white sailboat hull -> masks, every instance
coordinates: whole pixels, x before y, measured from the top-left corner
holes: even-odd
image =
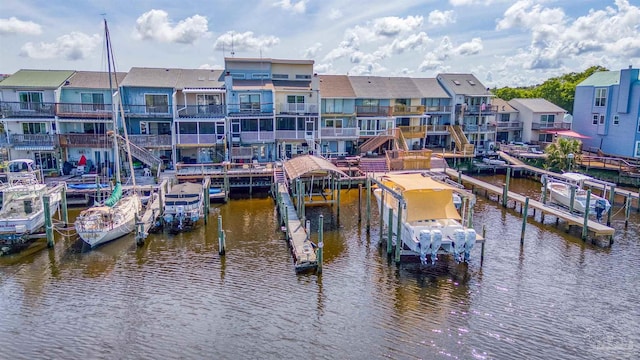
[[[84,210],[79,216],[75,223],[76,230],[81,239],[92,248],[120,238],[133,232],[136,226],[136,215],[141,211],[141,202],[140,197],[136,194],[125,196],[117,202],[112,208],[102,207],[95,207]]]

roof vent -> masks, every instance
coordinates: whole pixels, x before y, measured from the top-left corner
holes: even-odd
[[[206,79],[203,77],[198,77],[198,81],[203,81]]]
[[[457,80],[452,80],[455,85],[460,85],[460,82]]]
[[[470,85],[474,86],[477,84],[472,80],[467,80]]]

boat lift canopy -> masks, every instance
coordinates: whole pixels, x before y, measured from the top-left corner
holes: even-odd
[[[348,175],[339,169],[333,164],[323,158],[311,155],[304,155],[286,161],[283,165],[287,176],[290,181],[305,176],[325,176],[331,173],[338,175],[340,177],[349,177]]]

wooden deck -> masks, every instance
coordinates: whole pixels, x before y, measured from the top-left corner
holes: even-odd
[[[550,207],[536,200],[529,199],[528,207],[539,211],[543,214],[551,215],[566,222],[567,226],[577,226],[582,227],[584,224],[584,217],[574,215],[560,209]],[[601,241],[603,237],[610,240],[614,234],[615,230],[596,221],[588,220],[587,225],[589,236],[592,240]],[[462,181],[470,184],[474,187],[481,188],[492,194],[497,195],[498,199],[503,196],[503,189],[499,187],[462,174]],[[526,200],[525,196],[509,191],[507,195],[510,200],[523,204]],[[448,168],[444,171],[451,177],[456,179],[459,175],[456,170]]]
[[[289,243],[294,260],[296,272],[316,269],[318,264],[317,261],[315,249],[306,231],[304,223],[299,219],[294,205],[289,194],[288,189],[284,183],[279,183],[277,186],[280,213],[284,224],[287,239]]]

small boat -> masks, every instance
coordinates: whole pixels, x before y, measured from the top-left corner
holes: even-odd
[[[168,228],[169,232],[176,233],[191,229],[195,226],[197,222],[203,215],[203,188],[200,184],[187,182],[179,184],[173,186],[168,194],[165,195],[163,214],[164,226]]]
[[[548,191],[551,201],[568,208],[571,208],[571,198],[572,188],[575,188],[575,193],[573,205],[573,209],[580,213],[584,213],[587,206],[587,192],[584,188],[584,181],[594,180],[592,177],[579,173],[568,172],[557,176],[557,178],[546,177],[546,188],[541,190]],[[591,194],[589,204],[589,212],[596,215],[599,220],[603,213],[608,211],[612,207],[606,199],[595,194]]]
[[[506,162],[502,160],[499,159],[489,158],[486,157],[482,159],[482,162],[489,165],[493,165],[502,166],[506,165]]]
[[[419,255],[423,264],[435,264],[438,254],[452,254],[456,261],[469,261],[470,252],[477,240],[476,230],[462,226],[461,217],[454,204],[453,192],[460,191],[456,188],[420,174],[389,174],[381,177],[380,181],[388,191],[384,191],[384,197],[382,188],[375,189],[374,194],[380,208],[384,203],[383,218],[386,226],[392,226],[393,232],[397,234],[397,216],[400,196],[403,202],[402,213],[401,246]],[[393,224],[388,223],[389,210],[394,212]]]
[[[7,162],[7,183],[0,187],[2,194],[2,207],[0,211],[0,255],[18,251],[23,247],[28,245],[28,237],[42,228],[45,222],[43,196],[48,193],[47,186],[43,183],[40,171],[36,169],[34,161],[30,159],[18,159]],[[49,209],[51,214],[54,214],[61,199],[61,192],[51,192],[50,196]]]

